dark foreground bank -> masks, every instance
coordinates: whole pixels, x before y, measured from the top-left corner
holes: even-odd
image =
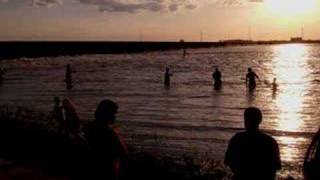
[[[54,124],[46,119],[49,117],[42,113],[38,113],[21,107],[13,110],[13,107],[3,106],[0,109],[0,160],[5,160],[11,162],[3,166],[0,165],[0,177],[12,176],[12,173],[18,176],[39,177],[36,179],[47,179],[48,177],[58,179],[87,179],[90,167],[90,154],[86,141],[78,137],[59,132]],[[151,154],[144,152],[136,152],[133,148],[129,148],[129,167],[123,179],[160,179],[222,179],[227,177],[227,173],[219,163],[208,159],[200,162],[196,162],[191,158],[187,157],[183,157],[179,160],[168,157],[164,157],[160,159],[155,157]],[[19,170],[8,173],[12,167]],[[34,117],[39,120],[33,121]],[[1,167],[8,167],[9,164],[10,169]]]

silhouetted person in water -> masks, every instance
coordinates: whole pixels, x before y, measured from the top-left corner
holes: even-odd
[[[304,175],[305,180],[319,180],[320,178],[320,170],[319,172],[320,164],[320,128],[313,138],[307,150],[307,152],[304,160],[303,169]]]
[[[187,54],[187,52],[186,48],[183,48],[183,56],[184,58]]]
[[[278,87],[278,85],[276,81],[278,80],[275,78],[273,79],[272,88],[273,92],[276,92]]]
[[[72,74],[71,65],[69,64],[67,64],[66,69],[65,79],[66,87],[68,90],[72,89],[73,85],[72,84]]]
[[[166,66],[165,77],[164,83],[166,87],[170,87],[170,77],[173,75],[170,71],[170,69],[171,68],[167,67]]]
[[[62,108],[63,106],[64,116],[65,124],[67,132],[73,134],[73,135],[77,135],[79,133],[80,127],[80,119],[77,112],[75,107],[71,102],[69,99],[64,99],[63,101]]]
[[[222,82],[221,77],[222,79],[222,75],[218,68],[216,68],[214,74],[213,72],[212,77],[214,81],[214,87],[217,91],[218,90],[221,88]]]
[[[123,175],[123,171],[126,169],[127,163],[127,150],[125,145],[123,141],[115,130],[112,126],[116,119],[115,115],[117,112],[118,108],[117,104],[110,100],[103,100],[98,106],[95,112],[95,121],[88,126],[86,133],[90,148],[92,156],[92,179],[107,179],[112,180],[119,179],[120,176]]]
[[[255,89],[256,87],[256,80],[254,79],[258,78],[259,79],[258,75],[253,71],[252,72],[252,68],[248,68],[248,72],[246,76],[246,85],[249,89],[251,91]]]
[[[245,132],[238,133],[230,140],[228,148],[225,157],[225,164],[230,167],[234,175],[233,178],[235,180],[274,180],[276,175],[276,171],[281,169],[281,163],[278,145],[276,141],[272,137],[267,135],[263,133],[259,130],[259,126],[262,121],[262,113],[258,108],[250,107],[245,110],[244,115]]]
[[[52,115],[52,119],[56,121],[57,122],[59,127],[59,131],[62,131],[64,128],[64,122],[65,124],[64,119],[63,108],[60,104],[60,98],[58,97],[54,97],[54,105]]]

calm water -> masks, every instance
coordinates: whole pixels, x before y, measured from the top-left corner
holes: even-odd
[[[184,60],[181,56],[181,51],[173,51],[116,55],[87,55],[72,57],[64,57],[10,60],[1,62],[2,66],[7,68],[8,72],[5,77],[4,83],[0,86],[1,103],[14,103],[47,111],[51,109],[53,96],[69,97],[76,105],[83,121],[89,121],[93,119],[93,112],[99,101],[105,98],[113,99],[119,103],[120,109],[118,118],[122,133],[129,143],[140,149],[156,152],[162,155],[175,155],[190,154],[201,156],[207,153],[215,159],[223,160],[224,154],[228,141],[234,133],[243,130],[243,110],[249,106],[257,106],[263,110],[264,118],[262,129],[276,138],[280,146],[281,153],[284,169],[281,173],[282,177],[288,174],[299,177],[300,167],[306,149],[314,132],[318,129],[320,122],[320,45],[292,44],[290,45],[255,46],[188,50],[189,54]],[[261,80],[255,92],[251,94],[246,91],[245,84],[245,74],[249,66],[253,68],[259,76]],[[224,87],[220,92],[213,91],[211,74],[215,66],[219,66],[223,74]],[[66,91],[64,82],[65,66],[67,62],[71,64],[74,71],[75,88],[71,91]],[[170,90],[163,89],[163,73],[166,65],[170,65],[174,73]],[[278,90],[273,93],[271,84],[274,77],[278,79]]]

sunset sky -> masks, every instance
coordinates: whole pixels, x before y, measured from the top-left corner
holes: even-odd
[[[197,0],[0,0],[0,40],[95,40],[134,41],[139,40],[141,35],[145,41],[175,41],[182,39],[189,41],[199,41],[201,32],[203,32],[203,41],[213,41],[229,39],[248,39],[250,32],[253,40],[288,39],[292,36],[300,36],[302,26],[305,32],[305,39],[320,39],[320,1],[316,0]]]

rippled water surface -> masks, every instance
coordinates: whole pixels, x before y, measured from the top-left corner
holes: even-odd
[[[0,62],[8,71],[0,88],[0,98],[2,103],[14,103],[47,111],[51,110],[53,96],[68,97],[75,103],[83,121],[91,121],[93,117],[93,111],[100,100],[107,98],[117,101],[120,107],[118,118],[122,133],[126,138],[128,142],[138,148],[160,153],[173,155],[190,154],[200,156],[206,153],[219,160],[223,160],[224,154],[228,141],[234,133],[243,130],[243,110],[249,106],[256,106],[262,109],[264,117],[262,129],[274,137],[279,143],[284,170],[280,173],[284,176],[288,174],[299,177],[299,167],[302,162],[304,154],[313,134],[318,128],[320,124],[320,110],[319,106],[320,98],[320,45],[289,44],[285,45],[255,46],[219,48],[188,50],[188,57],[182,58],[181,51],[171,51],[134,54],[110,55],[87,55],[71,57],[65,57],[7,60]],[[261,79],[255,92],[249,94],[245,87],[245,75],[248,67],[252,67]],[[215,66],[219,66],[223,74],[223,89],[217,93],[213,88],[211,74]],[[69,62],[73,67],[74,89],[66,92],[64,82],[65,66]],[[174,74],[171,81],[172,85],[170,89],[165,89],[163,85],[163,75],[166,64],[171,67]],[[273,78],[277,78],[278,86],[276,91],[271,90]]]

